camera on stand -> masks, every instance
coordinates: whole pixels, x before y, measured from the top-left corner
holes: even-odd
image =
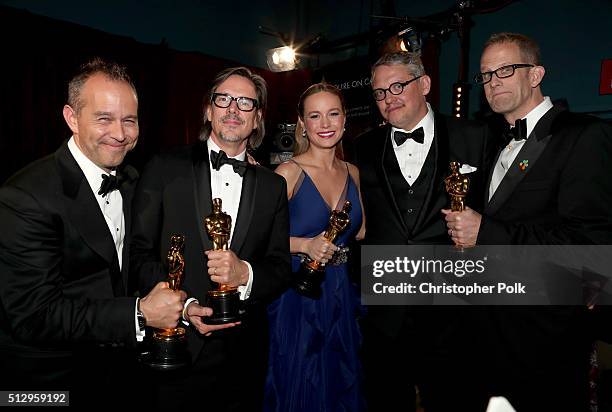
[[[292,158],[295,144],[295,135],[296,123],[282,123],[278,125],[278,129],[272,140],[272,145],[270,153],[270,165],[276,166]]]

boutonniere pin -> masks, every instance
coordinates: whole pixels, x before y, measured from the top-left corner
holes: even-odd
[[[526,159],[524,160],[523,160],[519,163],[519,167],[520,171],[525,171],[528,166],[528,160]]]

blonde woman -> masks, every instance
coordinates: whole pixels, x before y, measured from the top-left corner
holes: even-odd
[[[310,86],[302,95],[298,105],[299,120],[296,129],[296,148],[293,159],[280,165],[275,171],[287,180],[290,220],[290,245],[294,273],[299,268],[301,257],[306,256],[326,264],[321,296],[317,299],[305,298],[291,288],[269,307],[270,327],[271,332],[269,368],[266,383],[264,411],[327,411],[336,410],[359,411],[364,409],[361,391],[361,368],[358,356],[361,339],[356,317],[361,310],[357,288],[349,280],[347,261],[347,245],[354,239],[363,237],[365,226],[363,221],[357,168],[337,157],[336,152],[343,135],[346,118],[344,102],[340,91],[332,85],[321,83]],[[352,203],[350,226],[340,234],[334,245],[323,237],[332,210],[341,208],[346,199]]]

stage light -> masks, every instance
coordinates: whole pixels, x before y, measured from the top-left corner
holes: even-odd
[[[399,47],[401,51],[409,52],[414,53],[420,55],[422,46],[422,39],[420,34],[417,30],[412,27],[408,27],[397,34],[399,41]]]
[[[267,63],[270,70],[274,72],[281,72],[285,71],[294,70],[296,66],[296,56],[295,51],[292,47],[288,46],[279,47],[271,49],[266,52],[267,59]]]

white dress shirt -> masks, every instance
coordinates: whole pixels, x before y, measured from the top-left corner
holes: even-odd
[[[114,190],[104,196],[98,194],[102,180],[102,175],[107,175],[109,173],[104,170],[95,164],[83,154],[74,141],[73,136],[68,143],[68,148],[83,172],[104,217],[115,244],[120,270],[122,266],[122,255],[124,235],[125,235],[123,207],[123,200],[119,190]],[[112,170],[110,174],[116,175],[116,171]]]
[[[228,164],[222,165],[219,170],[214,169],[211,162],[209,162],[211,181],[211,192],[212,198],[220,198],[222,202],[222,211],[230,216],[232,221],[229,243],[231,245],[241,199],[243,177],[233,171],[233,167]],[[247,284],[238,286],[241,300],[245,300],[250,296],[253,280],[253,271],[249,262],[244,261],[248,268],[248,279]],[[218,152],[222,149],[210,138],[207,141],[207,147],[209,158],[211,150]],[[183,322],[187,324],[185,311],[190,303],[194,302],[200,304],[196,298],[190,298],[185,301],[183,312]],[[246,150],[235,156],[227,156],[242,161],[246,160]]]
[[[123,199],[119,190],[114,190],[104,196],[98,194],[102,181],[102,174],[109,174],[104,170],[91,161],[88,157],[83,154],[76,144],[72,136],[68,142],[68,148],[80,168],[83,172],[103,215],[115,244],[120,270],[122,267],[122,256],[123,244],[125,233],[125,223],[123,211]],[[138,300],[136,300],[134,308],[134,321],[137,340],[142,341],[145,335],[145,330],[141,330],[138,325],[138,321],[136,313]],[[110,174],[116,176],[116,171],[112,170]]]
[[[419,176],[432,144],[434,136],[434,115],[430,105],[427,103],[428,110],[426,115],[417,123],[413,129],[408,131],[394,127],[392,127],[391,135],[391,139],[394,151],[396,157],[403,176],[408,183],[412,186]],[[394,131],[411,132],[422,126],[424,133],[424,139],[423,143],[418,143],[411,139],[406,140],[401,146],[398,146],[393,138]]]
[[[209,165],[210,169],[211,183],[211,190],[212,198],[220,198],[222,201],[222,211],[231,216],[231,223],[232,221],[229,243],[231,245],[240,202],[243,178],[237,173],[235,173],[232,166],[228,164],[222,165],[219,170],[215,170],[211,162]],[[211,150],[213,150],[218,153],[221,149],[209,137],[208,142],[209,159]],[[244,161],[246,154],[246,150],[234,157],[238,160]]]
[[[211,192],[212,198],[220,198],[222,201],[222,211],[231,216],[232,223],[229,242],[230,246],[232,240],[237,218],[241,197],[243,177],[233,171],[233,167],[228,164],[222,165],[219,170],[215,170],[210,162],[211,184]],[[243,301],[249,297],[253,280],[253,273],[251,265],[245,261],[248,267],[249,277],[246,285],[239,286],[240,297]],[[222,149],[210,138],[207,141],[209,160],[211,150],[218,152]],[[227,156],[242,161],[246,159],[246,150],[233,157]]]
[[[526,141],[527,140],[520,140],[512,139],[506,147],[501,152],[495,165],[490,184],[489,191],[489,202],[499,186],[505,175],[513,163]],[[533,109],[525,116],[527,128],[526,133],[527,138],[528,138],[538,122],[553,106],[550,97],[545,97],[543,101]]]

